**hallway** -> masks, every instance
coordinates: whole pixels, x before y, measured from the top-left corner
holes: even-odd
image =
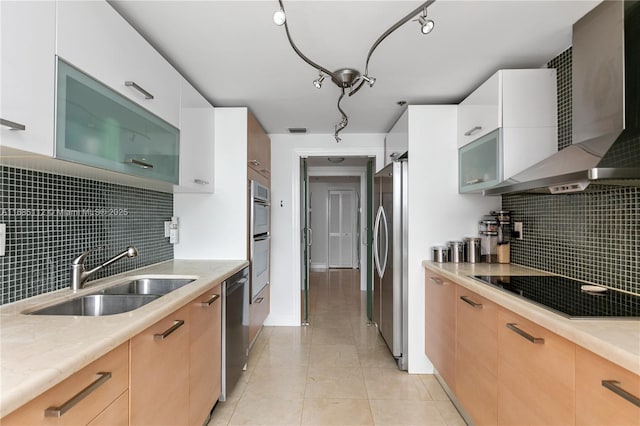
[[[397,369],[395,362],[374,326],[366,325],[366,293],[359,290],[359,270],[339,269],[324,272],[312,272],[310,286],[310,325],[306,327],[265,327],[251,350],[247,370],[226,402],[219,402],[209,425],[460,425],[466,424],[432,375],[410,375]]]

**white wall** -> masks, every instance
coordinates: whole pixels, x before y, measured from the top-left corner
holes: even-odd
[[[320,135],[304,135],[270,134],[272,150],[271,179],[272,201],[272,235],[271,246],[272,250],[271,277],[271,313],[264,323],[268,325],[301,325],[300,292],[300,157],[305,156],[375,156],[377,165],[381,164],[384,147],[384,134],[343,134],[341,143],[336,143],[332,134]]]
[[[311,267],[314,269],[326,269],[328,266],[328,217],[329,199],[328,195],[330,190],[352,190],[354,195],[353,215],[354,219],[353,242],[353,253],[354,265],[357,265],[357,249],[356,245],[360,244],[356,230],[356,221],[355,216],[357,212],[360,189],[360,183],[352,182],[311,182],[309,186],[311,213],[311,228],[313,232],[313,237],[311,251]],[[311,176],[313,171],[309,170]]]
[[[246,164],[247,152],[247,108],[215,108],[215,194],[174,194],[174,214],[180,218],[180,242],[174,246],[174,259],[247,259],[247,168]]]
[[[480,195],[458,195],[457,152],[457,106],[409,106],[409,146],[408,213],[409,238],[408,245],[408,292],[409,308],[408,329],[409,351],[408,364],[410,373],[429,373],[434,370],[424,353],[424,305],[424,270],[421,264],[423,260],[431,259],[430,246],[441,245],[450,240],[461,240],[464,236],[477,236],[477,223],[481,216],[500,207],[500,197],[484,197]]]

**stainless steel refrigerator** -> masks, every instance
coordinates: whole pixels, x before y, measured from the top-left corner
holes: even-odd
[[[393,355],[397,359],[398,367],[402,370],[407,370],[408,341],[407,343],[407,284],[408,280],[407,259],[408,240],[407,235],[407,188],[408,160],[404,159],[389,164],[374,176],[374,187],[373,202],[375,214],[373,243],[374,277],[372,319]]]

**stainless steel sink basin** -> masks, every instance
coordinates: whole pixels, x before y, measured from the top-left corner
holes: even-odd
[[[128,282],[105,289],[101,291],[102,294],[111,295],[165,295],[194,281],[193,279],[158,278],[143,278]]]
[[[79,297],[45,308],[29,313],[33,315],[63,315],[86,316],[100,316],[113,315],[134,310],[160,297],[159,295],[116,295],[94,294]]]

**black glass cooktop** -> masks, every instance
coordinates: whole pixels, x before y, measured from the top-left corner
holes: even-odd
[[[609,289],[600,292],[604,287],[589,286],[583,282],[557,276],[479,276],[472,276],[478,280],[514,294],[535,303],[543,306],[569,318],[582,318],[623,317],[627,319],[634,317],[640,318],[640,296]],[[595,291],[587,291],[582,288],[590,289]]]

